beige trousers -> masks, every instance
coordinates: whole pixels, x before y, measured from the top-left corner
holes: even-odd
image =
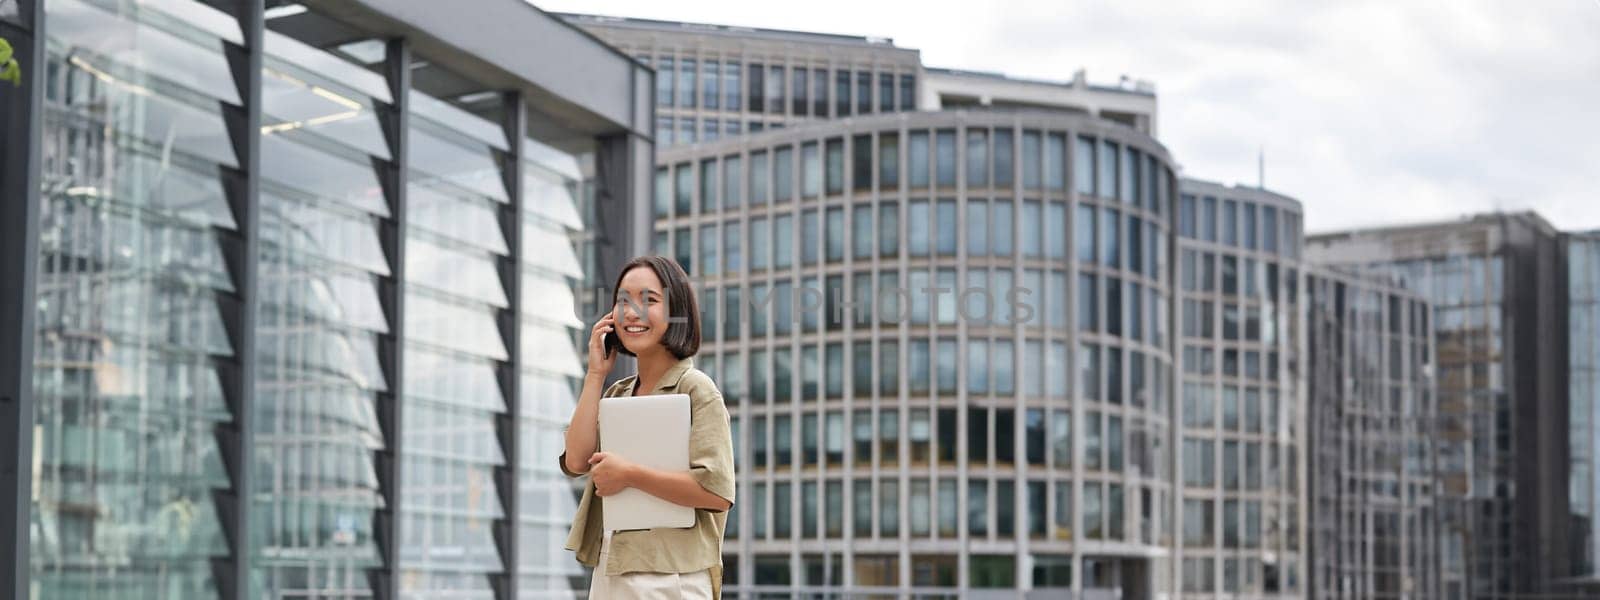
[[[709,570],[683,574],[673,573],[648,573],[640,572],[617,575],[606,575],[611,537],[611,531],[604,534],[598,567],[594,571],[589,596],[589,600],[712,600],[712,584]]]

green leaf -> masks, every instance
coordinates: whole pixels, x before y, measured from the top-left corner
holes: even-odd
[[[20,86],[21,80],[21,75],[18,63],[14,60],[10,60],[5,65],[2,71],[0,69],[0,81],[11,81],[14,86]]]
[[[9,42],[3,38],[0,38],[0,64],[4,64],[10,62],[13,56],[13,49]]]

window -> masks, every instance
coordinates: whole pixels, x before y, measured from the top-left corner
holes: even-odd
[[[1257,246],[1256,231],[1257,233],[1256,219],[1257,209],[1256,205],[1246,203],[1243,207],[1242,219],[1240,224],[1241,236],[1241,245],[1247,249],[1255,250]]]
[[[791,491],[792,487],[790,483],[780,482],[773,485],[774,500],[773,505],[773,536],[778,539],[784,539],[792,537],[791,526],[791,508],[792,504]]]
[[[1050,426],[1050,440],[1051,456],[1054,466],[1059,469],[1070,467],[1073,461],[1071,412],[1064,409],[1052,410]]]
[[[987,340],[971,339],[968,343],[968,354],[966,363],[969,395],[986,395],[989,389],[988,361],[989,355]]]
[[[994,415],[995,461],[1009,466],[1016,462],[1015,452],[1016,448],[1016,415],[1014,410],[997,408]]]
[[[740,156],[728,156],[723,159],[723,172],[722,193],[724,206],[730,209],[738,207],[742,202],[741,186],[742,160]]]
[[[828,114],[828,94],[827,73],[826,69],[813,69],[811,82],[812,106],[812,115],[821,118],[826,118]]]
[[[675,72],[675,58],[668,56],[663,56],[658,60],[656,71],[657,97],[657,104],[661,106],[672,106],[676,97]]]
[[[889,340],[879,341],[879,375],[880,393],[887,396],[897,394],[899,390],[899,369],[898,342]]]
[[[1077,326],[1080,331],[1087,332],[1099,331],[1099,298],[1096,275],[1079,272],[1078,277],[1078,301],[1077,305],[1078,315]]]
[[[939,536],[944,537],[957,537],[958,527],[957,482],[950,479],[939,480]]]
[[[879,189],[887,191],[897,189],[899,184],[898,180],[900,159],[899,152],[898,135],[893,133],[881,133],[878,139],[878,165],[879,169],[878,178]]]
[[[1073,175],[1076,181],[1075,189],[1077,193],[1084,195],[1095,193],[1094,178],[1095,172],[1094,168],[1095,144],[1093,138],[1079,137],[1076,144],[1074,159],[1074,171]]]
[[[1211,547],[1214,542],[1214,524],[1213,501],[1184,498],[1183,503],[1183,516],[1184,524],[1183,539],[1185,546],[1194,547]]]
[[[826,192],[830,195],[842,194],[844,187],[844,156],[843,139],[835,138],[826,141],[826,164],[825,168]]]
[[[831,466],[842,465],[844,458],[844,426],[842,413],[836,412],[830,412],[825,415],[824,430],[824,450],[827,463]]]
[[[890,73],[879,73],[878,102],[878,111],[886,113],[893,112],[895,108],[894,95],[894,75]]]
[[[871,206],[866,204],[856,205],[852,210],[852,239],[851,243],[852,249],[851,256],[856,259],[865,259],[871,256],[873,227]],[[842,209],[835,209],[830,212],[830,231],[833,226],[832,219],[832,212],[840,212],[842,217]],[[830,260],[836,260],[832,258],[833,249],[830,243]],[[865,307],[859,307],[855,310],[861,310]]]
[[[678,105],[687,108],[692,108],[696,106],[697,89],[695,85],[695,79],[697,67],[695,59],[683,58],[680,63],[679,70],[679,78],[677,86],[678,96]]]
[[[985,186],[988,184],[988,149],[987,130],[981,129],[968,129],[966,140],[966,183],[969,188]]]
[[[967,202],[967,255],[972,256],[985,256],[989,254],[989,247],[988,234],[989,230],[988,215],[988,203],[986,199],[969,198]]]
[[[872,424],[870,411],[864,409],[853,411],[852,420],[854,463],[859,466],[870,466],[872,459]]]
[[[739,96],[741,88],[740,78],[741,74],[741,67],[739,63],[734,61],[728,61],[723,65],[722,78],[723,106],[728,110],[737,111],[741,105]],[[734,131],[729,133],[738,133]]]
[[[766,87],[767,112],[778,115],[785,113],[785,78],[783,66],[771,65],[768,69],[767,76],[765,81]]]
[[[1084,455],[1083,460],[1085,468],[1091,470],[1103,470],[1103,437],[1101,428],[1102,424],[1100,414],[1093,411],[1088,411],[1083,425],[1084,447]]]
[[[763,151],[751,152],[750,159],[749,184],[750,191],[749,195],[753,204],[767,204],[769,200],[768,178],[769,174],[767,154]]]
[[[1065,143],[1066,139],[1063,134],[1050,134],[1046,139],[1044,158],[1044,177],[1046,187],[1052,190],[1064,191],[1066,187],[1066,171]]]
[[[928,409],[910,409],[908,416],[908,426],[909,458],[911,462],[918,465],[927,463],[931,456],[931,430],[930,415]]]
[[[1077,257],[1080,262],[1087,263],[1094,263],[1097,259],[1097,242],[1096,211],[1092,205],[1079,203],[1076,210],[1075,236]]]
[[[835,108],[835,117],[842,118],[851,115],[851,73],[847,70],[835,70],[836,87],[834,96]]]
[[[1099,163],[1099,173],[1097,179],[1097,191],[1100,198],[1117,198],[1117,181],[1119,149],[1117,145],[1105,140],[1101,140]]]
[[[818,416],[814,413],[808,413],[801,415],[801,446],[803,463],[808,466],[817,465],[820,461],[818,438]]]
[[[794,191],[793,181],[794,155],[792,146],[784,146],[775,151],[773,159],[774,166],[773,185],[773,194],[774,202],[784,202],[792,200]]]
[[[808,198],[817,197],[821,191],[823,180],[821,161],[817,144],[813,142],[802,145],[802,163],[801,192],[803,197]]]
[[[1141,168],[1142,163],[1139,152],[1130,146],[1125,146],[1125,159],[1123,163],[1121,192],[1123,201],[1136,206],[1142,206],[1141,202],[1140,191],[1142,187]]]
[[[1047,213],[1044,221],[1045,235],[1049,258],[1066,260],[1067,237],[1067,210],[1065,205],[1059,202],[1049,202],[1046,206]]]
[[[1202,198],[1200,206],[1200,217],[1199,222],[1201,238],[1206,241],[1213,242],[1217,241],[1216,204],[1216,198],[1207,196]]]
[[[724,317],[725,327],[723,331],[723,337],[725,341],[738,339],[740,335],[741,313],[743,306],[740,289],[737,285],[724,289]],[[725,395],[730,402],[736,403],[740,396],[737,384],[742,383],[742,373],[738,370],[731,370],[725,374],[726,383],[729,389],[724,390]],[[730,228],[724,231],[730,234],[736,234],[738,230]],[[737,244],[737,236],[733,236],[733,241],[729,244]],[[729,361],[737,360],[730,356]]]
[[[827,209],[827,225],[826,229],[827,241],[827,262],[836,262],[845,260],[845,210],[836,207]]]
[[[956,409],[941,408],[937,411],[938,449],[939,461],[943,464],[954,464],[957,459],[957,432]]]
[[[994,204],[992,249],[995,256],[1010,257],[1013,253],[1013,218],[1014,206],[1009,198],[996,199]],[[1003,291],[1008,288],[995,288]]]
[[[691,235],[691,229],[687,227],[679,227],[674,232],[674,257],[687,273],[694,273],[695,269]]]
[[[891,257],[898,256],[899,250],[899,216],[898,205],[893,201],[880,201],[879,208],[879,235],[878,239],[879,255],[883,257]]]
[[[931,507],[930,486],[928,481],[924,479],[914,479],[910,481],[909,512],[909,526],[913,537],[928,537],[931,533]]]
[[[1082,515],[1085,537],[1089,539],[1105,539],[1102,484],[1098,482],[1084,482],[1082,490]]]
[[[1106,266],[1117,268],[1121,265],[1119,236],[1120,226],[1120,216],[1117,210],[1111,209],[1102,209],[1101,232],[1101,259]]]
[[[1229,245],[1238,245],[1239,242],[1237,233],[1238,225],[1237,204],[1234,200],[1224,199],[1222,205],[1221,221],[1222,237],[1222,243]]]
[[[908,373],[910,385],[910,391],[914,394],[924,394],[928,392],[931,378],[931,356],[929,342],[923,339],[913,339],[909,342],[908,353]]]
[[[804,68],[795,68],[791,70],[792,82],[792,115],[799,116],[806,116],[809,107],[808,86],[808,71]]]
[[[979,479],[971,479],[968,483],[968,534],[977,537],[987,537],[988,527],[988,512],[987,508],[988,490],[988,481]]]
[[[774,437],[774,467],[779,468],[787,468],[793,464],[792,449],[792,436],[791,417],[787,415],[777,415],[774,419],[773,433]],[[788,370],[784,366],[779,372]]]
[[[774,221],[774,249],[775,253],[773,267],[780,269],[786,269],[792,266],[794,257],[793,234],[793,219],[791,215],[784,214],[776,217]]]
[[[1181,236],[1192,238],[1197,237],[1196,204],[1195,196],[1185,194],[1180,199],[1180,218],[1179,232]]]
[[[758,114],[766,109],[766,66],[757,62],[750,62],[750,82],[749,105],[747,109]]]
[[[956,142],[954,130],[939,130],[936,134],[936,148],[937,184],[942,187],[952,187],[956,185],[957,179]]]
[[[669,183],[670,171],[665,167],[660,167],[656,169],[654,194],[653,199],[654,216],[660,218],[670,216],[672,211],[672,189]]]
[[[720,99],[719,88],[721,68],[719,62],[714,60],[708,60],[703,63],[701,75],[701,102],[703,107],[709,109],[719,109]]]
[[[1024,414],[1024,450],[1027,463],[1033,465],[1045,465],[1046,430],[1044,411],[1040,409],[1027,409]]]
[[[683,163],[675,166],[674,175],[675,179],[674,194],[676,214],[680,216],[688,216],[692,209],[693,185],[693,172],[691,163]]]
[[[750,264],[752,270],[763,270],[768,268],[770,257],[769,245],[770,231],[767,226],[767,219],[763,217],[753,217],[750,221]]]
[[[1120,336],[1123,332],[1121,281],[1113,277],[1105,277],[1104,284],[1106,289],[1105,304],[1105,332],[1111,335]]]
[[[700,161],[700,209],[702,213],[718,211],[717,194],[719,182],[717,175],[717,163],[714,158]]]
[[[1022,175],[1024,188],[1032,190],[1039,189],[1041,185],[1041,139],[1038,131],[1024,131],[1022,137]]]
[[[751,422],[751,444],[752,459],[757,469],[765,468],[768,464],[766,424],[768,420],[763,416],[755,416]]]
[[[1078,351],[1079,390],[1082,397],[1089,400],[1100,400],[1099,387],[1100,374],[1099,355],[1099,348],[1091,344],[1080,344]]]
[[[871,91],[872,80],[872,76],[870,72],[863,71],[855,73],[857,78],[855,95],[856,97],[856,114],[863,115],[872,113]]]
[[[994,148],[993,155],[994,159],[993,174],[993,179],[995,187],[1009,187],[1013,185],[1014,177],[1014,154],[1015,150],[1013,144],[1014,134],[1012,129],[996,129],[993,134]]]
[[[852,486],[853,508],[853,535],[858,538],[866,538],[872,536],[872,492],[870,479],[855,479]]]
[[[1040,257],[1043,251],[1041,227],[1042,229],[1044,219],[1042,213],[1042,208],[1039,202],[1030,200],[1023,203],[1023,217],[1021,225],[1022,233],[1022,247],[1024,256],[1032,258]]]
[[[899,426],[897,410],[892,408],[882,408],[879,415],[879,430],[877,438],[880,460],[887,465],[898,461],[898,438]]]
[[[911,201],[908,207],[907,220],[908,249],[911,256],[927,256],[930,249],[930,219],[928,202],[924,200]],[[914,296],[921,290],[912,290]]]
[[[869,190],[872,184],[872,141],[870,135],[859,135],[852,138],[852,189],[858,191]]]
[[[958,229],[956,214],[957,210],[955,199],[939,199],[936,212],[937,220],[937,253],[942,256],[952,256],[956,254],[958,241],[957,233]]]
[[[910,142],[908,159],[909,163],[908,168],[911,187],[927,187],[929,183],[929,143],[927,131],[918,131],[910,133]]]
[[[1262,250],[1271,253],[1277,253],[1279,249],[1278,246],[1278,236],[1277,213],[1275,207],[1263,206],[1261,210],[1262,220]]]
[[[960,372],[957,360],[957,341],[950,338],[943,338],[938,341],[938,390],[941,395],[952,395],[956,393],[957,374]]]
[[[713,275],[717,273],[717,267],[720,263],[717,254],[718,233],[715,225],[705,225],[700,228],[699,242],[701,258],[699,262],[700,270],[698,274],[703,275]]]
[[[910,111],[915,110],[915,87],[914,76],[910,75],[899,75],[899,107],[901,111]]]
[[[878,519],[879,517],[879,533],[882,537],[889,538],[898,536],[899,528],[899,493],[898,480],[886,478],[880,481]]]
[[[1214,453],[1214,443],[1210,440],[1190,438],[1185,437],[1183,443],[1183,474],[1185,485],[1193,487],[1211,487],[1215,484]]]

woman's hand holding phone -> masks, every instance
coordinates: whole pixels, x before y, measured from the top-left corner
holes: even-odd
[[[587,371],[589,375],[594,375],[603,378],[610,374],[616,360],[616,353],[608,347],[606,337],[615,335],[614,328],[614,312],[607,312],[593,327],[588,345]]]

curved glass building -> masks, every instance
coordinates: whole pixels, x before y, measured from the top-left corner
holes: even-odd
[[[1172,500],[1166,307],[1171,298],[1166,251],[1174,181],[1166,149],[1142,133],[1092,118],[1058,113],[957,111],[874,116],[818,123],[659,152],[654,220],[656,252],[676,257],[700,280],[708,343],[699,364],[721,380],[735,416],[742,486],[729,539],[730,587],[757,592],[843,586],[857,593],[955,594],[958,590],[1070,588],[1081,572],[1084,587],[1149,587],[1159,576]]]

